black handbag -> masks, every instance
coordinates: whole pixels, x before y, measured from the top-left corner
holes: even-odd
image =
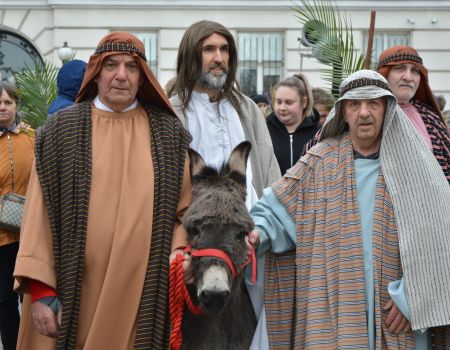
[[[0,228],[15,233],[19,233],[21,225],[22,219],[25,200],[25,196],[14,193],[14,169],[12,149],[12,145],[9,133],[7,135],[9,143],[11,172],[12,182],[12,191],[4,195],[0,195]]]

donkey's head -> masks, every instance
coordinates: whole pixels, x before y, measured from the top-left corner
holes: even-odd
[[[241,266],[246,259],[246,251],[245,236],[253,227],[253,222],[245,205],[246,191],[246,166],[251,146],[250,142],[242,142],[232,152],[227,163],[218,170],[206,165],[203,159],[197,152],[190,150],[189,155],[191,164],[192,190],[193,196],[191,204],[184,216],[183,223],[188,232],[188,240],[193,250],[214,249],[221,251],[231,259],[231,268],[223,259],[216,257],[193,257],[192,265],[197,286],[197,295],[200,303],[206,312],[218,312],[227,304],[235,288],[239,285],[242,278],[241,273]],[[238,272],[238,278],[233,278],[232,267]]]

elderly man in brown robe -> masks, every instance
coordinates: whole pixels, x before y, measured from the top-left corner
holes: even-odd
[[[190,201],[190,183],[186,153],[190,138],[173,112],[168,101],[146,62],[143,44],[134,35],[115,31],[102,39],[89,61],[84,80],[75,104],[55,114],[38,133],[36,139],[36,165],[31,177],[22,229],[21,244],[15,270],[16,290],[26,294],[17,349],[164,349],[168,347],[169,324],[167,311],[168,265],[170,251],[186,239],[178,220]]]

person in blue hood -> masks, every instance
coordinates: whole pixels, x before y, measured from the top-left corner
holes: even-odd
[[[52,114],[75,103],[75,99],[77,95],[84,77],[87,63],[81,60],[71,60],[63,65],[60,69],[57,76],[58,95],[48,109],[48,114]]]

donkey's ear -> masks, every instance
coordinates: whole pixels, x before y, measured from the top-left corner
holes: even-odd
[[[231,171],[235,171],[240,174],[245,176],[246,172],[247,161],[251,150],[251,143],[248,141],[244,141],[234,148],[230,156],[228,161],[228,165]]]
[[[189,147],[188,153],[190,160],[190,169],[191,177],[198,176],[206,165],[204,160],[200,154],[194,150],[190,148]]]

